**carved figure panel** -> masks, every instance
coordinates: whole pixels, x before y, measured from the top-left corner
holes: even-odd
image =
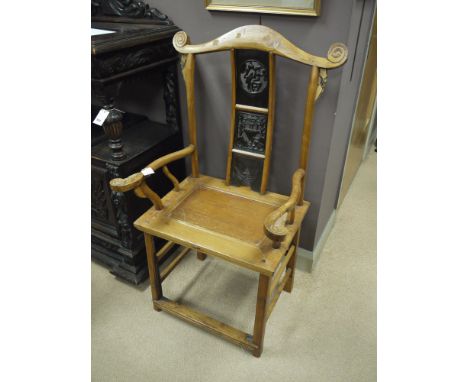
[[[234,148],[250,151],[263,154],[265,150],[266,129],[267,123],[267,115],[258,113],[238,111],[236,117],[236,128],[234,144]]]
[[[235,153],[233,153],[232,161],[231,174],[231,184],[237,186],[247,186],[256,191],[259,191],[261,183],[262,174],[263,168],[263,159],[247,156]]]

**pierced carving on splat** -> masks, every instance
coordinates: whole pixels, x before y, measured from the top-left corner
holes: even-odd
[[[236,103],[238,104],[264,108],[268,108],[269,88],[269,60],[267,52],[258,51],[252,50],[240,49],[235,51],[236,85]]]
[[[247,186],[256,191],[260,189],[262,173],[263,169],[263,160],[261,159],[251,157],[233,153],[232,164],[231,177],[231,181],[232,185],[239,186]]]
[[[267,123],[267,116],[263,114],[239,111],[237,111],[236,128],[234,148],[250,151],[263,154],[265,150],[266,129]]]
[[[268,77],[267,70],[263,64],[259,61],[254,59],[248,59],[241,64],[239,72],[239,77],[242,88],[249,94],[258,94],[263,92],[266,88],[268,84]]]

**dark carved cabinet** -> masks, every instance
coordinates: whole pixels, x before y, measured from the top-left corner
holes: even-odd
[[[123,0],[91,0],[92,28],[102,34],[93,35],[91,40],[92,94],[91,121],[95,118],[102,107],[110,112],[102,127],[92,124],[91,193],[92,257],[109,268],[112,274],[136,284],[146,279],[148,274],[142,234],[133,227],[132,222],[151,206],[149,202],[130,193],[125,194],[109,190],[109,180],[118,177],[125,177],[140,170],[153,159],[180,149],[182,144],[177,76],[178,55],[172,45],[172,37],[179,30],[168,17],[141,1]],[[166,119],[165,123],[157,123],[144,116],[121,111],[117,102],[121,85],[126,80],[146,76],[155,71],[161,72]],[[163,194],[170,190],[172,186],[165,176],[156,176],[148,183]],[[171,172],[179,178],[185,178],[185,168],[182,160],[171,165]],[[163,245],[162,241],[156,245]]]

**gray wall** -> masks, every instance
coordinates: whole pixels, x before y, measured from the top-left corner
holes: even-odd
[[[353,4],[351,21],[347,46],[350,52],[347,64],[343,68],[336,114],[329,149],[329,153],[323,186],[322,196],[320,202],[320,210],[317,221],[317,238],[325,227],[331,214],[337,205],[341,182],[352,125],[353,118],[366,58],[369,39],[376,4],[374,0],[356,0]]]
[[[193,43],[205,42],[239,26],[260,23],[276,30],[303,49],[317,55],[326,56],[329,46],[335,42],[348,42],[353,19],[359,18],[364,0],[322,0],[322,15],[318,18],[221,12],[209,12],[204,9],[204,0],[151,0],[147,3],[167,14],[180,28],[187,32]],[[349,135],[349,123],[354,99],[340,99],[347,118],[342,118],[341,125],[336,127],[335,118],[343,74],[351,64],[349,60],[343,69],[329,71],[329,78],[326,91],[317,104],[310,154],[305,197],[312,204],[303,226],[300,244],[306,249],[312,250],[333,210],[346,146],[342,148]],[[229,53],[222,52],[197,57],[196,82],[198,135],[199,139],[201,170],[204,174],[224,178],[230,123],[230,74]],[[269,190],[289,195],[291,176],[298,165],[300,140],[302,127],[305,97],[309,71],[307,66],[277,57],[277,109]],[[160,94],[147,98],[155,92],[156,82],[149,81],[125,85],[119,100],[120,105],[130,111],[141,112],[157,120],[163,120]],[[187,126],[186,109],[183,103],[182,119],[185,131]],[[361,59],[353,69],[359,74],[362,70]],[[185,101],[185,89],[181,80],[181,101]],[[354,55],[354,46],[350,46],[350,59]]]

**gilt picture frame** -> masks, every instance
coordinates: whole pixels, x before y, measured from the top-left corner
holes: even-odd
[[[320,6],[321,0],[205,0],[205,6],[207,10],[214,11],[224,11],[239,12],[260,13],[292,15],[305,16],[320,16]]]

